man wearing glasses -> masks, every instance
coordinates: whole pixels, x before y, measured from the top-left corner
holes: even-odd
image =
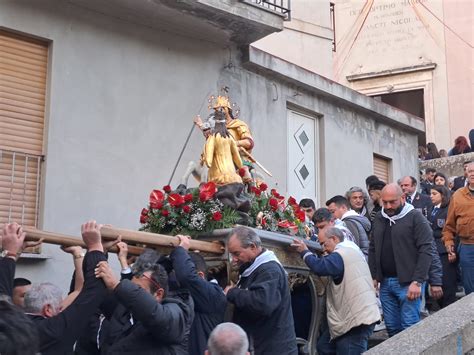
[[[107,262],[100,262],[95,271],[96,277],[101,278],[109,290],[113,291],[113,297],[105,303],[104,313],[108,321],[103,327],[105,339],[102,343],[101,353],[111,354],[122,353],[147,354],[151,353],[168,354],[188,354],[187,344],[190,329],[194,316],[192,302],[178,297],[168,298],[168,275],[163,266],[158,263],[160,259],[159,254],[152,250],[146,250],[137,260],[132,268],[132,280],[124,279],[118,281]]]

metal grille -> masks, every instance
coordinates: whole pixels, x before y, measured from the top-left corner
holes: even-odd
[[[290,19],[291,21],[291,0],[241,0],[242,2],[246,2],[254,4],[262,7],[272,11],[278,12],[284,15],[285,15],[285,20],[289,21]]]
[[[40,193],[40,188],[41,170],[44,157],[40,155],[26,154],[21,152],[6,150],[0,150],[0,223],[6,223],[15,221],[24,225],[38,227]]]

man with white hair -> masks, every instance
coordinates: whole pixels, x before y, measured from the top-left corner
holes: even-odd
[[[249,355],[248,348],[249,344],[246,334],[242,328],[236,324],[228,322],[219,324],[211,333],[208,342],[208,348],[205,352],[205,355]]]
[[[320,257],[310,252],[304,242],[300,239],[294,239],[292,246],[298,251],[310,270],[319,276],[329,276],[329,282],[327,286],[327,320],[328,326],[318,340],[318,353],[323,354],[335,353],[340,354],[360,354],[367,350],[368,340],[373,331],[376,322],[380,321],[380,314],[369,268],[363,255],[360,251],[351,247],[343,246],[344,234],[338,227],[327,227],[320,231],[318,238],[328,256]]]
[[[94,270],[98,263],[106,260],[101,240],[100,227],[95,221],[90,221],[82,225],[81,231],[83,240],[88,250],[83,261],[84,278],[85,278],[83,289],[77,297],[65,310],[61,311],[62,293],[59,288],[50,283],[34,284],[25,296],[25,311],[36,325],[40,336],[40,351],[42,355],[72,353],[74,343],[86,328],[91,317],[105,298],[107,291],[103,281],[95,277]]]
[[[240,277],[237,285],[228,286],[225,290],[228,302],[234,305],[233,321],[241,326],[248,334],[251,348],[257,355],[262,354],[294,355],[298,354],[293,316],[291,306],[291,299],[286,272],[278,259],[273,252],[263,248],[260,237],[250,228],[240,226],[233,229],[228,240],[227,247],[232,259],[233,266],[239,268]]]

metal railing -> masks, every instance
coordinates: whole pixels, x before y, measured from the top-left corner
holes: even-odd
[[[280,13],[284,15],[287,21],[291,20],[291,0],[240,0],[243,2],[251,3],[260,6],[269,10],[274,11]]]
[[[10,222],[15,221],[22,224],[37,227],[39,214],[40,188],[41,173],[44,156],[40,155],[27,154],[22,152],[0,149],[0,223]]]

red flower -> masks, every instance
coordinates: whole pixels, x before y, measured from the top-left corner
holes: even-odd
[[[271,189],[271,195],[277,198],[281,197],[279,193],[278,193],[276,189]]]
[[[294,197],[290,196],[288,199],[288,203],[291,207],[292,206],[298,205],[296,199]]]
[[[267,222],[265,217],[263,217],[261,221],[261,224],[264,228],[267,224]]]
[[[222,218],[222,213],[218,211],[216,212],[214,212],[212,217],[214,221],[220,221]]]
[[[255,194],[256,196],[260,196],[261,194],[261,190],[259,188],[252,186],[251,188],[251,192]]]
[[[148,219],[148,216],[146,215],[142,215],[144,214],[140,215],[140,223],[143,224],[147,223]]]
[[[191,202],[193,200],[193,196],[190,192],[188,195],[187,193],[184,197],[185,202]]]
[[[150,194],[149,200],[150,204],[150,207],[154,209],[161,209],[163,206],[164,199],[164,195],[162,191],[158,190],[153,190]]]
[[[259,186],[260,190],[263,192],[267,190],[268,189],[268,185],[264,183],[261,183]]]
[[[163,209],[161,212],[162,216],[166,217],[169,216],[169,211],[167,209]]]
[[[143,216],[147,216],[149,211],[145,208],[143,208],[141,212],[142,217]]]
[[[188,205],[184,205],[182,209],[184,213],[189,213],[191,211],[191,207]]]
[[[213,197],[217,191],[215,183],[211,182],[207,182],[209,183],[202,184],[199,188],[200,192],[199,196],[201,201],[207,201],[213,198]]]
[[[168,196],[168,201],[171,206],[176,208],[184,204],[185,202],[184,197],[179,194],[173,193]]]
[[[306,218],[306,213],[302,210],[297,210],[299,211],[295,211],[295,214],[298,219],[302,222],[305,222]]]
[[[269,204],[272,209],[272,210],[276,211],[278,208],[278,201],[274,198],[270,198],[269,200]]]
[[[278,227],[283,228],[290,228],[291,224],[286,220],[283,220],[278,222]]]
[[[150,203],[150,207],[154,209],[161,209],[163,207],[163,203],[159,202],[152,202],[154,203]]]
[[[246,174],[246,169],[244,168],[239,168],[238,173],[241,177],[244,177]]]
[[[171,186],[169,185],[165,185],[163,188],[163,190],[167,193],[171,192]]]

